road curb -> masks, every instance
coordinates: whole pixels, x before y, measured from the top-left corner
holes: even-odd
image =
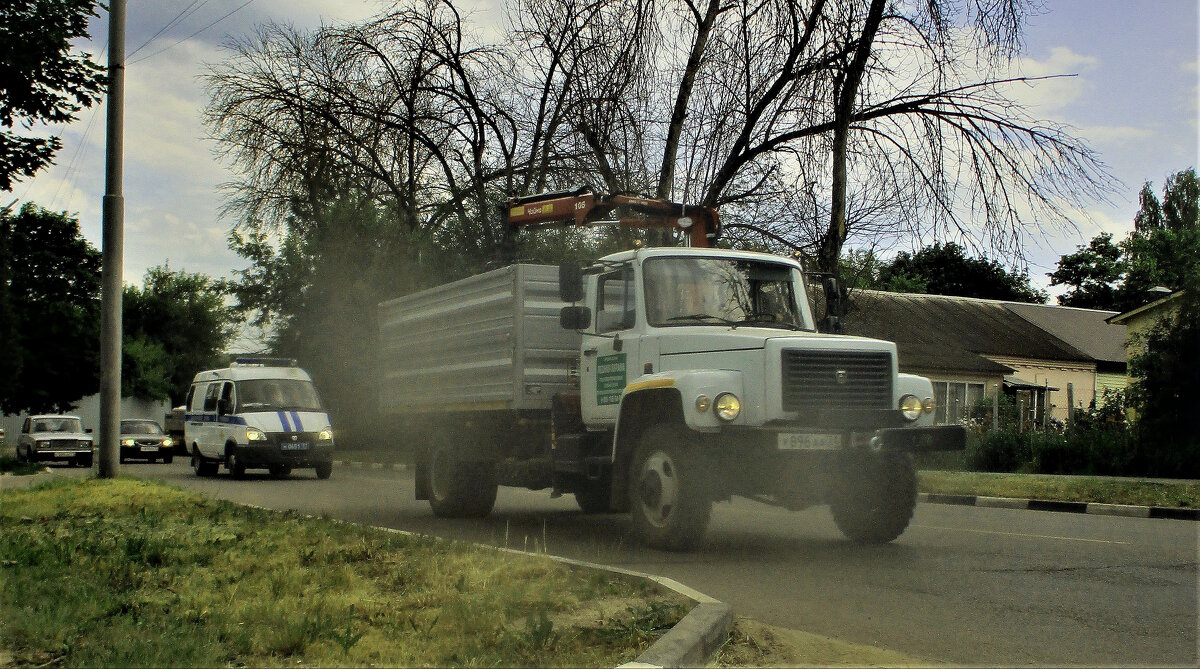
[[[1193,509],[1151,506],[1123,505],[1031,499],[991,497],[984,496],[932,493],[919,493],[918,501],[928,503],[998,508],[1118,516],[1136,518],[1147,518],[1200,521],[1200,509]]]

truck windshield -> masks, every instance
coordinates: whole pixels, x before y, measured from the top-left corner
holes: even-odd
[[[799,305],[795,289],[800,273],[787,265],[739,259],[695,257],[663,257],[648,259],[643,266],[647,317],[650,325],[659,327],[702,324],[767,327],[795,330],[812,330],[811,325]]]
[[[290,379],[252,379],[236,382],[237,412],[256,411],[322,411],[320,399],[312,383],[304,380]]]

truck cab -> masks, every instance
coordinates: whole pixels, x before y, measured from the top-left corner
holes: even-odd
[[[707,521],[707,500],[689,511],[686,498],[744,496],[795,508],[830,502],[844,532],[861,541],[891,540],[907,526],[916,496],[913,451],[962,449],[966,437],[962,428],[933,426],[933,388],[926,378],[900,374],[893,342],[819,332],[816,300],[809,299],[810,283],[798,262],[773,255],[717,249],[655,248],[610,255],[582,272],[583,293],[578,302],[562,310],[562,324],[581,333],[579,406],[582,422],[600,449],[581,449],[592,459],[590,471],[610,466],[610,502],[618,509],[629,503],[640,532],[662,547],[690,547]],[[862,519],[862,503],[838,491],[864,487],[891,496],[872,505],[892,509],[889,518]]]

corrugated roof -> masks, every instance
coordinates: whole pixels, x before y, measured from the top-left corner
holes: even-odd
[[[903,366],[908,368],[947,369],[993,373],[1009,373],[1011,369],[993,362],[982,356],[1000,356],[1065,361],[1110,360],[1097,357],[1065,340],[1037,322],[1010,308],[1015,303],[949,296],[893,293],[859,290],[851,293],[843,326],[847,333],[875,337],[896,342]],[[1075,312],[1089,312],[1086,317],[1043,314],[1036,310],[1024,310],[1040,321],[1051,321],[1056,329],[1063,328],[1064,334],[1069,334],[1072,318],[1077,318],[1081,328],[1093,328],[1096,321],[1108,328],[1102,319],[1110,314],[1088,310],[1071,309]]]
[[[1118,312],[1045,305],[1005,302],[1004,306],[1036,326],[1050,333],[1099,362],[1124,364],[1126,360],[1126,326],[1107,322]]]

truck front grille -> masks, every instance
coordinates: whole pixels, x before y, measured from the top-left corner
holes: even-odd
[[[816,412],[835,411],[887,410],[892,408],[892,364],[890,352],[821,351],[784,350],[782,354],[782,407],[786,411],[812,415]]]

